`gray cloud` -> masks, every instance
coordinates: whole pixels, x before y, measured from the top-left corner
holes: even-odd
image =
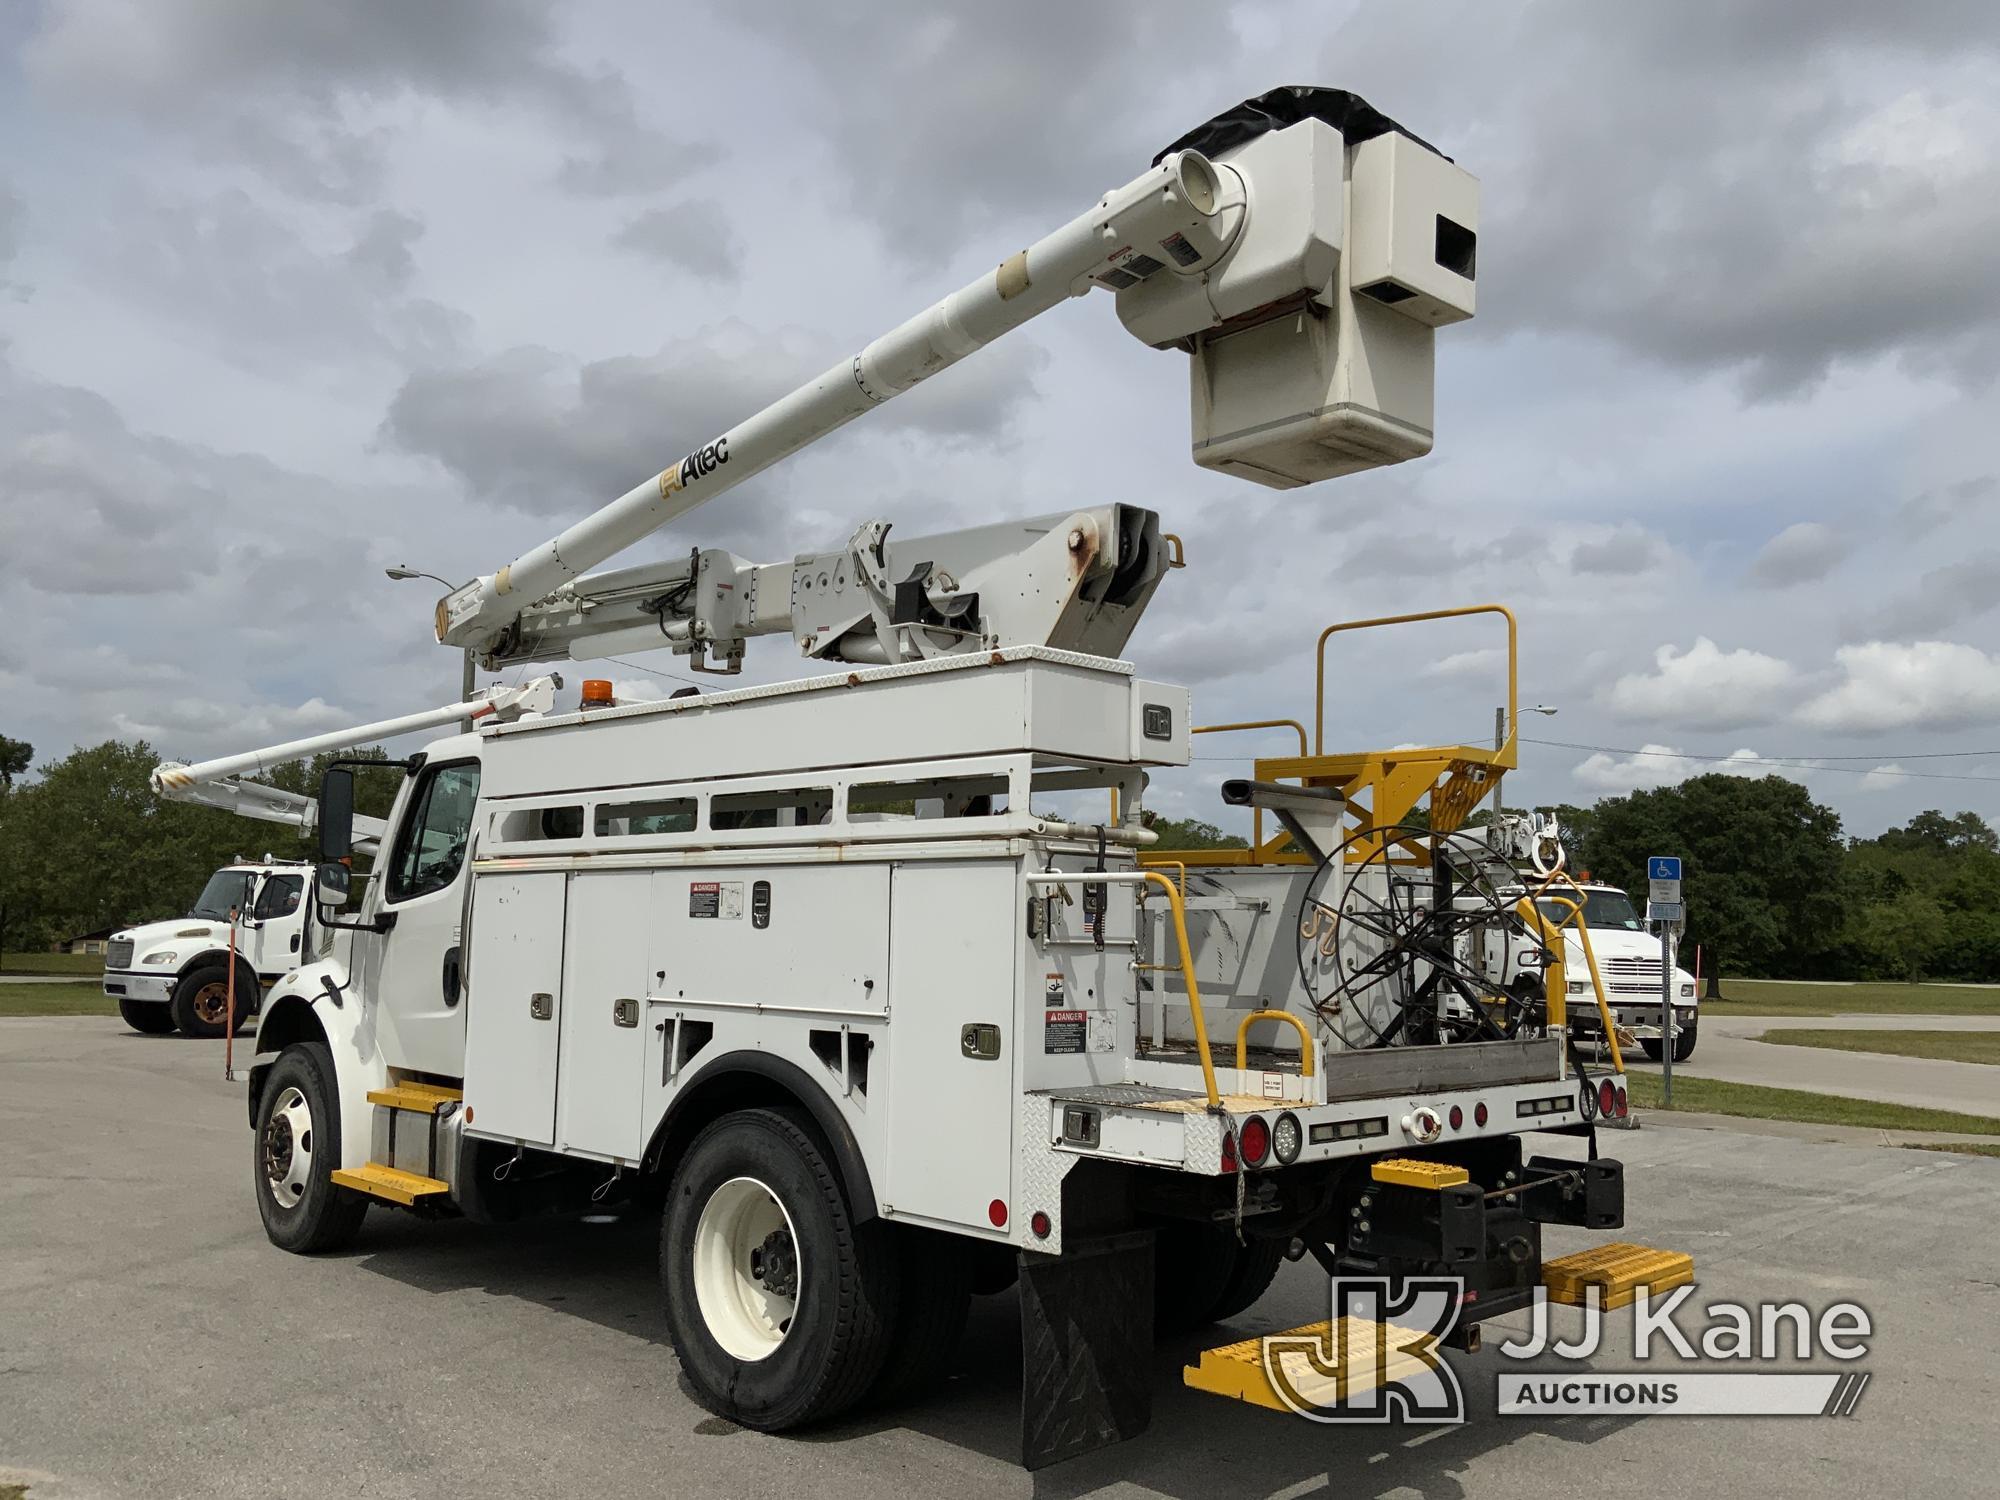
[[[1899,510],[1899,518],[1908,533],[1920,536],[1975,515],[1991,518],[2000,515],[2000,476],[1983,475],[1924,490],[1904,501]]]
[[[25,204],[4,183],[0,183],[0,268],[7,267],[19,252],[22,231],[26,217]]]
[[[1658,538],[1635,526],[1619,528],[1603,538],[1579,543],[1571,553],[1571,566],[1576,572],[1616,576],[1626,576],[1646,572],[1659,561],[1663,553],[1663,546]]]
[[[733,322],[670,343],[650,357],[623,356],[579,364],[544,348],[517,348],[469,365],[416,372],[390,402],[382,433],[393,446],[438,460],[476,495],[543,516],[575,516],[604,503],[834,363],[835,348],[805,335],[766,336]],[[949,443],[1002,437],[1016,408],[1034,395],[1033,377],[1048,357],[1038,346],[1019,341],[997,347],[983,360],[944,372],[857,426],[862,434],[902,431]]]
[[[713,159],[714,149],[650,130],[639,120],[631,87],[620,73],[585,70],[564,58],[550,0],[355,0],[335,6],[272,6],[257,0],[192,0],[172,6],[130,5],[119,0],[46,0],[41,25],[22,51],[28,75],[54,94],[136,114],[149,122],[192,133],[209,148],[246,162],[292,192],[349,203],[363,202],[380,190],[389,140],[384,132],[351,123],[355,106],[409,98],[444,100],[470,106],[529,108],[587,145],[560,170],[564,186],[590,193],[633,191],[660,185],[664,162],[689,166]]]
[[[1816,581],[1824,577],[1845,558],[1850,550],[1847,541],[1830,527],[1818,522],[1801,522],[1788,527],[1772,538],[1760,551],[1752,565],[1752,574],[1761,581],[1780,588]]]
[[[1752,395],[1768,398],[1808,389],[1839,363],[1891,355],[1973,385],[1994,369],[2000,296],[1988,248],[2000,232],[2000,199],[1982,187],[2000,163],[2000,128],[1986,83],[1963,67],[2000,47],[2000,12],[1971,0],[1885,12],[1860,2],[1771,7],[1702,0],[1663,8],[1546,2],[1529,7],[1461,6],[1424,12],[1441,46],[1410,48],[1409,16],[1400,8],[1366,8],[1329,43],[1325,56],[1385,107],[1462,150],[1484,185],[1481,324],[1488,335],[1529,327],[1607,338],[1646,358],[1684,369],[1737,371]],[[1467,101],[1476,100],[1476,125],[1464,127]]]
[[[695,199],[643,212],[627,222],[613,238],[614,244],[667,266],[706,280],[734,283],[741,277],[744,248],[722,204],[710,199]]]
[[[1925,572],[1916,587],[1879,609],[1863,614],[1854,624],[1848,638],[1858,640],[1914,641],[1959,632],[1965,625],[2000,604],[2000,553],[1989,551],[1963,561]]]
[[[714,5],[718,18],[754,29],[803,67],[815,96],[807,106],[828,144],[848,202],[884,227],[895,254],[927,259],[962,247],[968,233],[1021,213],[1057,224],[1088,206],[1091,195],[1124,183],[1143,169],[1153,150],[1243,96],[1221,82],[1240,51],[1229,8],[1196,0],[1160,0],[1146,9],[1144,25],[1116,7],[1030,0],[1003,7],[942,8],[917,0],[886,0],[862,7],[786,0],[761,6]],[[1163,86],[1199,58],[1202,87]]]

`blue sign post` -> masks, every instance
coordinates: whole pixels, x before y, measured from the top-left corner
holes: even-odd
[[[1649,916],[1656,917],[1661,946],[1661,999],[1660,1026],[1663,1091],[1663,1102],[1669,1108],[1672,1104],[1672,1072],[1677,1030],[1673,1001],[1675,974],[1673,932],[1684,921],[1685,911],[1682,901],[1682,859],[1677,856],[1654,855],[1648,858]]]

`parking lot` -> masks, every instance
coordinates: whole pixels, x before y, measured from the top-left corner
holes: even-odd
[[[1492,1414],[1496,1351],[1458,1358],[1473,1416],[1464,1427],[1332,1429],[1183,1390],[1177,1368],[1196,1343],[1161,1348],[1153,1430],[1127,1445],[1031,1476],[1014,1466],[1018,1324],[1011,1294],[979,1302],[952,1381],[921,1408],[865,1414],[805,1436],[769,1438],[711,1418],[684,1395],[657,1307],[652,1224],[561,1221],[501,1230],[373,1213],[354,1251],[311,1261],[280,1254],[265,1243],[247,1183],[249,1144],[241,1086],[223,1082],[221,1044],[135,1036],[109,1018],[0,1020],[0,1292],[0,1485],[27,1482],[27,1496],[365,1496],[439,1492],[502,1496],[986,1494],[1248,1496],[1818,1495],[1830,1492],[1960,1497],[1983,1488],[2000,1422],[2000,1360],[1990,1336],[2000,1309],[1992,1236],[2000,1222],[2000,1161],[1662,1125],[1605,1138],[1630,1169],[1630,1240],[1693,1252],[1705,1297],[1861,1301],[1875,1317],[1866,1399],[1850,1419],[1520,1418]],[[1249,1317],[1202,1340],[1211,1344],[1325,1317],[1325,1281],[1310,1263],[1290,1267]],[[1554,1231],[1557,1249],[1588,1239]],[[1622,1367],[1610,1344],[1595,1364]]]

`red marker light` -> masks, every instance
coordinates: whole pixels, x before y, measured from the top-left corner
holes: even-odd
[[[1052,1222],[1048,1214],[1043,1211],[1036,1211],[1031,1217],[1030,1226],[1033,1233],[1037,1238],[1047,1239],[1052,1231]]]
[[[996,1198],[989,1204],[989,1219],[994,1228],[1004,1227],[1008,1220],[1008,1207],[1004,1201]]]

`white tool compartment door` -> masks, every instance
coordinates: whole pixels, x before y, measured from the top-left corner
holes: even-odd
[[[473,953],[466,1000],[465,1102],[473,1131],[544,1146],[553,1141],[562,986],[567,874],[559,872],[483,875],[476,879],[473,904]]]
[[[1012,1205],[1014,1073],[1018,1065],[1017,922],[1025,920],[1025,892],[1017,862],[928,861],[897,865],[893,873],[890,945],[890,993],[893,1006],[888,1184],[877,1184],[878,1195],[901,1213],[990,1230],[989,1206],[996,1198]],[[969,1024],[998,1028],[998,1057],[968,1057],[962,1035]]]
[[[656,1023],[647,1013],[647,937],[653,876],[646,869],[575,873],[569,889],[558,1113],[558,1148],[634,1160],[640,1155],[639,1133],[646,1044],[644,1028]]]

